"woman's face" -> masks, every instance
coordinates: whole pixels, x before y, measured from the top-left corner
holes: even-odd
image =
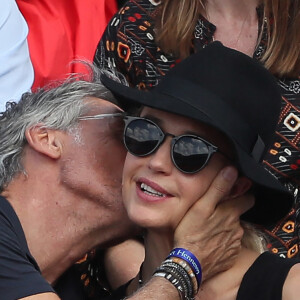
[[[128,152],[125,162],[123,173],[123,200],[129,216],[132,221],[145,228],[164,230],[171,230],[175,229],[179,222],[189,209],[206,191],[218,172],[225,166],[229,164],[229,160],[222,154],[217,152],[212,155],[207,165],[200,172],[193,174],[185,174],[178,170],[173,163],[170,155],[171,143],[171,137],[168,136],[163,143],[153,154],[143,157],[136,157]],[[193,120],[173,114],[149,108],[144,108],[140,116],[153,120],[164,131],[174,135],[191,134],[198,135],[219,148],[221,152],[230,153],[228,143],[223,135],[216,130],[208,126]]]

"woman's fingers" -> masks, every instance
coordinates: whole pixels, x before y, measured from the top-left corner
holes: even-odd
[[[235,168],[231,166],[227,166],[218,173],[218,174],[203,197],[201,199],[201,205],[214,209],[215,207],[219,202],[224,200],[229,194],[236,181],[238,176],[238,172]],[[199,206],[200,205],[200,201],[198,201]]]

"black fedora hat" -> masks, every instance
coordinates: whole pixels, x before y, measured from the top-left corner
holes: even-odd
[[[169,112],[204,122],[222,131],[233,143],[237,156],[236,164],[240,171],[254,182],[254,192],[256,199],[255,206],[242,217],[246,220],[258,224],[269,225],[284,217],[292,206],[293,196],[262,166],[261,161],[272,140],[279,117],[281,102],[281,96],[275,79],[262,65],[251,58],[239,52],[226,47],[215,41],[202,50],[184,60],[169,71],[157,86],[150,91],[143,91],[120,84],[106,75],[102,75],[101,79],[103,83],[115,96],[123,108],[127,108],[133,105],[143,105]]]

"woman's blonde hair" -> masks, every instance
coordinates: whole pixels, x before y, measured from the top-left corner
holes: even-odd
[[[300,72],[300,0],[262,0],[264,9],[263,16],[267,23],[267,45],[266,50],[261,59],[261,60],[269,71],[277,76],[298,77]],[[161,9],[156,25],[157,35],[156,40],[161,49],[165,52],[184,58],[190,55],[192,47],[193,34],[200,13],[205,11],[204,1],[200,0],[182,0],[178,1],[170,0],[162,0]],[[258,44],[262,36],[260,35]]]
[[[271,73],[281,76],[285,75],[290,76],[299,76],[300,72],[300,0],[264,0],[264,17],[268,20],[273,20],[273,24],[268,23],[268,43],[266,51],[261,59],[265,65],[267,69],[269,69]]]
[[[255,228],[252,224],[245,222],[241,222],[241,224],[244,230],[244,234],[242,240],[242,244],[245,248],[254,250],[255,251],[259,253],[264,253],[267,249],[267,241],[265,237],[262,232]]]

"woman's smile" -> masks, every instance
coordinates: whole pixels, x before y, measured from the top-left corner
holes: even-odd
[[[139,178],[139,179],[136,184],[136,189],[138,197],[143,201],[148,202],[153,202],[164,201],[174,196],[172,195],[166,191],[166,190],[156,183],[148,179],[144,178]]]

